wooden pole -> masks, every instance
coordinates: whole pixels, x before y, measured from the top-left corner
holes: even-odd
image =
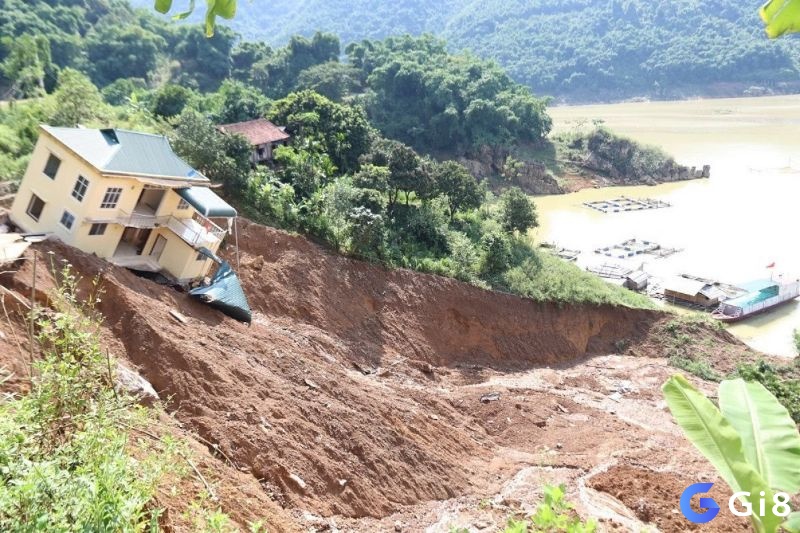
[[[34,353],[34,329],[35,313],[36,303],[35,304],[36,291],[37,254],[34,251],[33,256],[33,260],[31,292],[31,301],[29,327],[29,362],[30,366],[29,370],[31,379],[33,375]]]

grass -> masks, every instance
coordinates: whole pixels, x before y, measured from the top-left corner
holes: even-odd
[[[800,330],[795,330],[793,334],[794,342],[796,348],[799,353],[800,351]]]
[[[189,475],[187,443],[166,433],[160,437],[152,432],[158,424],[156,411],[139,405],[135,399],[116,389],[115,363],[101,347],[99,333],[102,318],[95,308],[100,293],[96,283],[93,295],[84,301],[76,297],[78,281],[67,266],[55,275],[59,286],[50,296],[51,308],[38,310],[34,317],[37,342],[43,355],[34,364],[29,394],[0,396],[0,532],[39,531],[57,532],[112,531],[127,532],[158,531],[165,515],[156,498],[158,490],[179,491],[178,484]],[[204,531],[222,531],[227,519],[218,509],[210,512],[201,505],[190,508],[193,514],[207,516]]]
[[[583,271],[575,265],[546,253],[538,253],[539,265],[520,265],[509,270],[505,275],[505,280],[509,290],[514,293],[537,301],[570,304],[585,304],[623,306],[642,309],[656,309],[655,305],[647,296],[607,283],[598,277]],[[539,267],[535,272],[526,272]]]

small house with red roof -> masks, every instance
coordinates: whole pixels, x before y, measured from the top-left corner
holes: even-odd
[[[250,161],[254,164],[258,164],[266,162],[272,159],[274,149],[279,146],[283,146],[287,145],[290,138],[284,127],[279,127],[266,119],[261,118],[248,121],[230,124],[221,125],[217,128],[224,133],[235,134],[241,135],[247,139],[253,148]]]

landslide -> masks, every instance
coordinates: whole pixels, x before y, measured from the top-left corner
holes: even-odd
[[[559,306],[491,292],[450,279],[372,265],[335,255],[303,238],[244,221],[240,228],[239,273],[255,313],[252,326],[243,325],[188,297],[57,242],[45,242],[30,249],[37,255],[36,298],[43,305],[55,279],[46,266],[66,259],[84,278],[83,289],[89,291],[91,277],[99,276],[104,292],[99,310],[105,315],[104,341],[108,349],[137,369],[158,391],[168,411],[217,455],[259,483],[269,498],[290,509],[309,509],[322,516],[382,518],[414,504],[496,491],[496,479],[513,474],[518,458],[497,465],[498,448],[514,447],[529,453],[541,446],[554,449],[557,440],[573,443],[585,458],[569,467],[590,469],[634,441],[637,451],[649,436],[615,414],[550,393],[550,386],[564,390],[561,382],[521,395],[516,407],[482,408],[481,396],[500,387],[517,390],[499,377],[538,368],[580,368],[589,355],[615,353],[623,346],[652,346],[651,332],[666,319],[662,313],[605,306]],[[31,294],[32,262],[29,257],[13,272],[0,274],[0,284],[20,294]],[[0,337],[4,350],[0,365],[24,371],[25,362],[12,347],[13,332],[24,337],[24,322],[11,319],[12,329]],[[680,456],[673,443],[668,454],[657,453],[656,461],[673,462]],[[668,371],[663,366],[646,380],[656,388]],[[223,504],[223,510],[241,514],[242,504]],[[185,325],[169,315],[173,309],[188,317]],[[653,409],[657,409],[657,390],[648,393]],[[591,389],[595,378],[574,378]],[[236,265],[236,257],[230,246],[225,254]],[[640,435],[614,438],[636,429]],[[265,515],[278,512],[261,503]],[[550,419],[564,419],[550,429]],[[613,380],[628,371],[616,369]]]

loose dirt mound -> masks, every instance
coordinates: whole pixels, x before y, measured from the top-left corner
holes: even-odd
[[[37,298],[42,304],[54,279],[41,265],[49,264],[48,254],[69,260],[86,279],[99,274],[105,291],[100,307],[106,318],[105,342],[114,353],[127,359],[155,386],[176,418],[219,450],[279,504],[330,518],[298,514],[297,528],[319,527],[335,519],[355,530],[374,531],[393,527],[391,520],[400,519],[415,531],[462,514],[462,504],[453,513],[431,502],[459,502],[476,510],[478,498],[496,498],[496,518],[526,503],[534,503],[543,479],[540,469],[571,473],[554,479],[567,481],[584,511],[606,517],[613,524],[641,523],[644,518],[610,511],[581,492],[582,480],[609,467],[627,462],[650,465],[653,470],[682,468],[713,478],[713,473],[682,438],[664,412],[658,388],[670,371],[661,359],[616,358],[600,369],[585,356],[615,352],[618,346],[647,344],[648,333],[664,318],[660,313],[609,307],[560,307],[489,292],[445,278],[386,269],[330,254],[305,239],[246,222],[241,230],[241,279],[256,314],[250,328],[180,294],[57,243],[44,243],[31,250],[39,255]],[[32,275],[30,259],[15,274],[0,276],[1,284],[29,295]],[[241,502],[229,503],[222,506],[245,524]],[[23,323],[4,324],[5,344]],[[189,318],[183,325],[169,315],[174,308]],[[6,361],[24,369],[17,350]],[[227,494],[235,495],[236,487],[227,484]]]

